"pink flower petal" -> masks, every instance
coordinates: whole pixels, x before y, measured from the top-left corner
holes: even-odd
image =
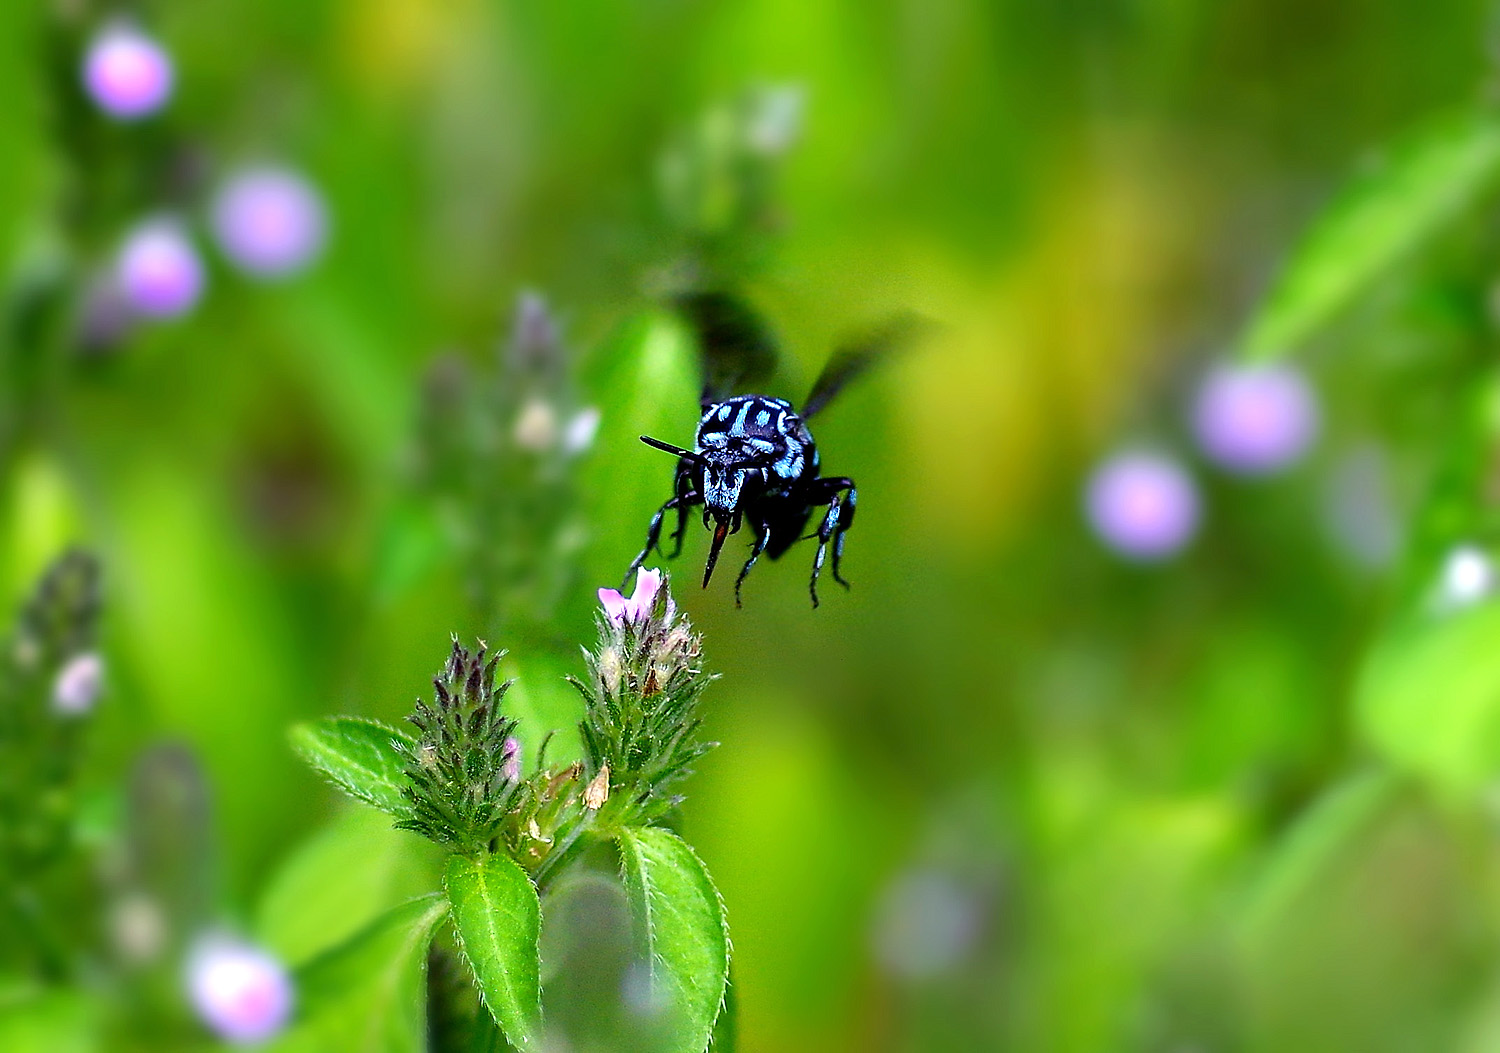
[[[662,584],[663,576],[661,570],[639,568],[634,593],[630,601],[635,617],[640,618],[649,617],[658,592]]]
[[[614,589],[600,588],[598,592],[598,597],[610,621],[616,624],[623,624],[629,611],[630,605],[620,592]]]

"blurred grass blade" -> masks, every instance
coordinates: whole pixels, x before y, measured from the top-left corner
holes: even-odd
[[[1239,354],[1248,359],[1269,359],[1294,352],[1393,263],[1487,191],[1500,171],[1500,119],[1484,111],[1437,121],[1394,150],[1379,165],[1347,186],[1321,215],[1297,247],[1239,341]]]
[[[1387,769],[1377,769],[1356,774],[1329,788],[1304,811],[1266,855],[1266,860],[1236,914],[1239,935],[1253,944],[1273,938],[1289,909],[1320,880],[1334,863],[1351,855],[1351,847],[1373,824],[1395,797],[1399,782]]]
[[[394,816],[406,817],[411,807],[400,791],[407,781],[403,772],[405,761],[394,743],[405,738],[398,732],[373,721],[337,716],[294,726],[290,735],[292,745],[304,760],[354,796]]]
[[[676,1014],[674,1040],[667,1048],[682,1053],[701,1053],[709,1046],[725,996],[729,958],[727,927],[721,900],[704,865],[688,845],[669,831],[658,828],[627,828],[618,837],[624,881],[639,939],[644,937],[653,1004],[658,1000]]]
[[[1427,613],[1396,624],[1371,649],[1357,683],[1357,718],[1362,735],[1386,759],[1448,794],[1469,795],[1492,783],[1500,771],[1500,604],[1491,602],[1465,610]]]
[[[444,880],[462,949],[473,971],[486,1005],[511,1044],[519,1049],[535,1049],[540,1031],[540,905],[537,892],[526,873],[511,859],[502,855],[489,855],[477,860],[455,854],[450,860]]]
[[[442,894],[434,893],[393,908],[344,945],[316,958],[297,972],[298,1022],[272,1049],[279,1053],[336,1049],[362,1053],[424,1053],[427,1047],[425,996],[426,952],[437,926],[450,909]]]

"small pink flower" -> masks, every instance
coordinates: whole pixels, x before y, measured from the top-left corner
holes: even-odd
[[[618,590],[602,588],[598,590],[598,596],[610,621],[616,625],[644,620],[650,616],[657,594],[664,582],[661,570],[640,568],[638,572],[634,595],[627,599]],[[671,611],[671,601],[668,597],[668,610]]]
[[[189,962],[188,983],[190,997],[200,1017],[218,1036],[236,1043],[254,1043],[268,1039],[282,1030],[290,1015],[293,998],[291,982],[283,965],[269,954],[254,947],[221,938],[213,938],[200,945]]]

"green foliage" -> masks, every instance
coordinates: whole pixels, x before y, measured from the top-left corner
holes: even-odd
[[[427,949],[437,927],[450,910],[443,895],[431,894],[391,909],[343,945],[314,959],[296,973],[299,1023],[272,1047],[280,1053],[312,1053],[335,1048],[363,1053],[426,1053],[425,984]]]
[[[412,803],[407,799],[404,772],[408,754],[401,748],[411,741],[399,732],[373,721],[346,717],[331,717],[295,726],[291,733],[292,745],[305,761],[355,797],[401,819],[412,815]]]
[[[95,558],[80,551],[69,551],[54,561],[39,581],[0,648],[0,890],[0,974],[37,971],[55,982],[71,974],[83,950],[94,942],[95,912],[67,907],[69,899],[92,886],[90,861],[77,835],[84,730],[95,699],[89,696],[77,711],[62,704],[60,675],[75,661],[91,653],[98,630],[100,570]]]
[[[540,903],[536,891],[525,871],[504,855],[483,855],[477,859],[456,853],[450,860],[443,884],[452,905],[455,929],[486,1006],[512,1045],[520,1049],[536,1048],[541,1026],[539,938],[540,934]]]
[[[1500,604],[1486,603],[1473,608],[1414,616],[1389,628],[1370,650],[1356,686],[1357,713],[1362,734],[1394,766],[1422,777],[1439,790],[1458,795],[1473,794],[1492,782],[1500,768]]]
[[[1485,110],[1437,121],[1391,151],[1383,161],[1349,185],[1319,217],[1302,240],[1239,341],[1239,353],[1250,359],[1266,359],[1294,352],[1402,256],[1445,227],[1489,190],[1500,171],[1500,118]]]
[[[623,829],[618,838],[623,875],[637,931],[646,953],[651,1002],[670,1015],[674,1040],[667,1048],[679,1053],[702,1053],[709,1046],[724,1003],[728,981],[729,939],[724,906],[702,862],[688,845],[668,830],[638,827]]]

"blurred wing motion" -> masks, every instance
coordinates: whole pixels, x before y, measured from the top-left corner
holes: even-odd
[[[776,346],[768,328],[757,313],[739,298],[725,292],[702,292],[683,295],[676,304],[697,335],[703,359],[703,385],[700,407],[705,411],[712,405],[763,383],[775,367]]]
[[[908,347],[935,329],[935,325],[928,319],[913,312],[902,312],[861,338],[841,346],[834,351],[800,409],[803,419],[810,418],[826,406],[846,385],[893,352]]]

